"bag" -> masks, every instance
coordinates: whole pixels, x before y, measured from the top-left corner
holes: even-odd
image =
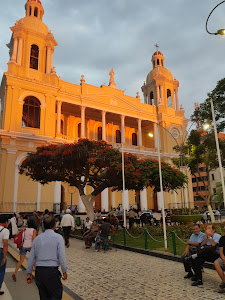
[[[19,233],[15,235],[14,239],[14,243],[16,244],[18,249],[20,250],[22,248],[24,241],[24,234],[26,229],[23,230],[19,232]]]

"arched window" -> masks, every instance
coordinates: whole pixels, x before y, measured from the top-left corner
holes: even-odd
[[[161,65],[163,66],[163,58],[161,61]]]
[[[33,44],[34,45],[31,45],[30,61],[30,68],[38,70],[38,64],[39,52],[39,48],[38,46]]]
[[[39,8],[35,7],[34,12],[34,16],[37,17],[38,17],[38,9]]]
[[[29,14],[31,17],[32,12],[32,8],[30,6],[29,10]]]
[[[99,141],[102,140],[102,127],[98,127],[98,139]]]
[[[150,93],[150,103],[148,104],[153,105],[154,103],[154,95],[152,90]]]
[[[78,138],[81,138],[81,123],[79,123],[78,126]]]
[[[160,64],[159,59],[157,59],[157,64],[159,67]]]
[[[22,122],[22,126],[25,127],[40,128],[40,101],[36,98],[32,96],[28,96],[30,97],[25,98],[23,108]]]
[[[167,89],[167,101],[168,107],[172,108],[172,104],[171,91],[170,89]]]
[[[137,146],[137,135],[138,134],[134,133],[132,135],[132,145]]]
[[[121,131],[120,130],[116,130],[116,143],[121,143]]]

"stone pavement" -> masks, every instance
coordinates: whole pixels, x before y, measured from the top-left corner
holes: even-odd
[[[208,300],[224,300],[224,295],[219,294],[215,291],[220,282],[217,273],[213,270],[205,269],[203,277],[204,285],[199,287],[191,287],[191,281],[183,278],[185,274],[181,263],[166,260],[123,250],[118,250],[114,249],[106,252],[94,252],[93,246],[91,249],[85,249],[83,241],[70,238],[71,247],[66,250],[68,266],[69,266],[68,275],[68,279],[64,284],[75,293],[85,300],[101,300],[105,299],[122,300],[159,300],[163,299],[178,300],[178,299],[193,300],[207,299]]]

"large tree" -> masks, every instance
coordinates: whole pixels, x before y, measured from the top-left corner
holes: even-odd
[[[211,210],[212,198],[210,186],[210,171],[217,169],[219,165],[218,162],[214,132],[212,130],[208,132],[201,130],[192,130],[189,136],[186,144],[182,147],[174,147],[177,152],[179,152],[185,165],[189,168],[192,174],[196,180],[197,188],[196,193],[201,199],[205,201],[211,214],[211,218],[213,219],[212,208]],[[219,139],[219,142],[221,154],[222,164],[225,165],[225,141]],[[201,169],[204,165],[207,176],[202,176],[203,173]],[[203,184],[206,194],[202,194],[200,188]],[[179,159],[173,159],[174,163],[179,166]]]
[[[219,132],[223,132],[225,128],[225,121],[224,117],[225,105],[225,78],[217,82],[215,89],[211,92],[207,94],[207,99],[196,108],[190,119],[200,126],[203,125],[207,123],[212,123],[212,118],[211,105],[210,101],[213,100],[217,130]]]
[[[88,215],[92,220],[94,216],[93,204],[96,196],[106,188],[111,187],[115,190],[119,191],[123,189],[122,174],[122,163],[121,152],[104,141],[91,141],[87,139],[81,139],[76,143],[72,144],[54,145],[39,147],[35,153],[28,153],[27,157],[20,166],[20,173],[30,177],[34,180],[44,184],[55,181],[60,181],[65,182],[72,186],[76,187],[87,210]],[[150,159],[141,159],[136,156],[129,153],[125,153],[125,189],[139,191],[148,186],[154,187],[155,192],[160,190],[159,178],[158,161]],[[162,163],[163,187],[165,191],[174,190],[181,188],[185,184],[187,180],[185,175],[173,166],[163,162]],[[92,187],[92,191],[89,195],[84,192],[87,185]]]

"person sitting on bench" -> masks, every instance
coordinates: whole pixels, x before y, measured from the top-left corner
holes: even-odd
[[[110,232],[113,228],[113,226],[109,223],[104,221],[104,220],[103,218],[102,223],[100,226],[100,231],[101,231],[99,235],[96,237],[95,246],[95,251],[99,251],[100,249],[99,242],[104,241],[102,240],[107,240]]]
[[[192,254],[197,253],[197,247],[202,243],[205,238],[205,234],[202,232],[201,231],[200,226],[199,224],[195,224],[192,226],[193,232],[193,233],[190,238],[189,241],[186,242],[186,248],[181,258],[184,265],[185,272],[187,272],[187,273],[184,277],[185,279],[193,277],[194,275],[192,271],[192,268],[191,261],[187,261],[186,258]]]
[[[98,235],[99,230],[99,226],[96,221],[97,220],[94,220],[90,228],[91,229],[89,229],[83,234],[85,242],[86,248],[87,249],[91,247],[92,246],[92,242],[94,238]]]
[[[218,291],[220,293],[225,293],[225,273],[224,275],[225,267],[225,236],[222,236],[219,241],[219,251],[220,257],[216,260],[214,261],[214,265],[217,272],[222,281],[219,286]]]

